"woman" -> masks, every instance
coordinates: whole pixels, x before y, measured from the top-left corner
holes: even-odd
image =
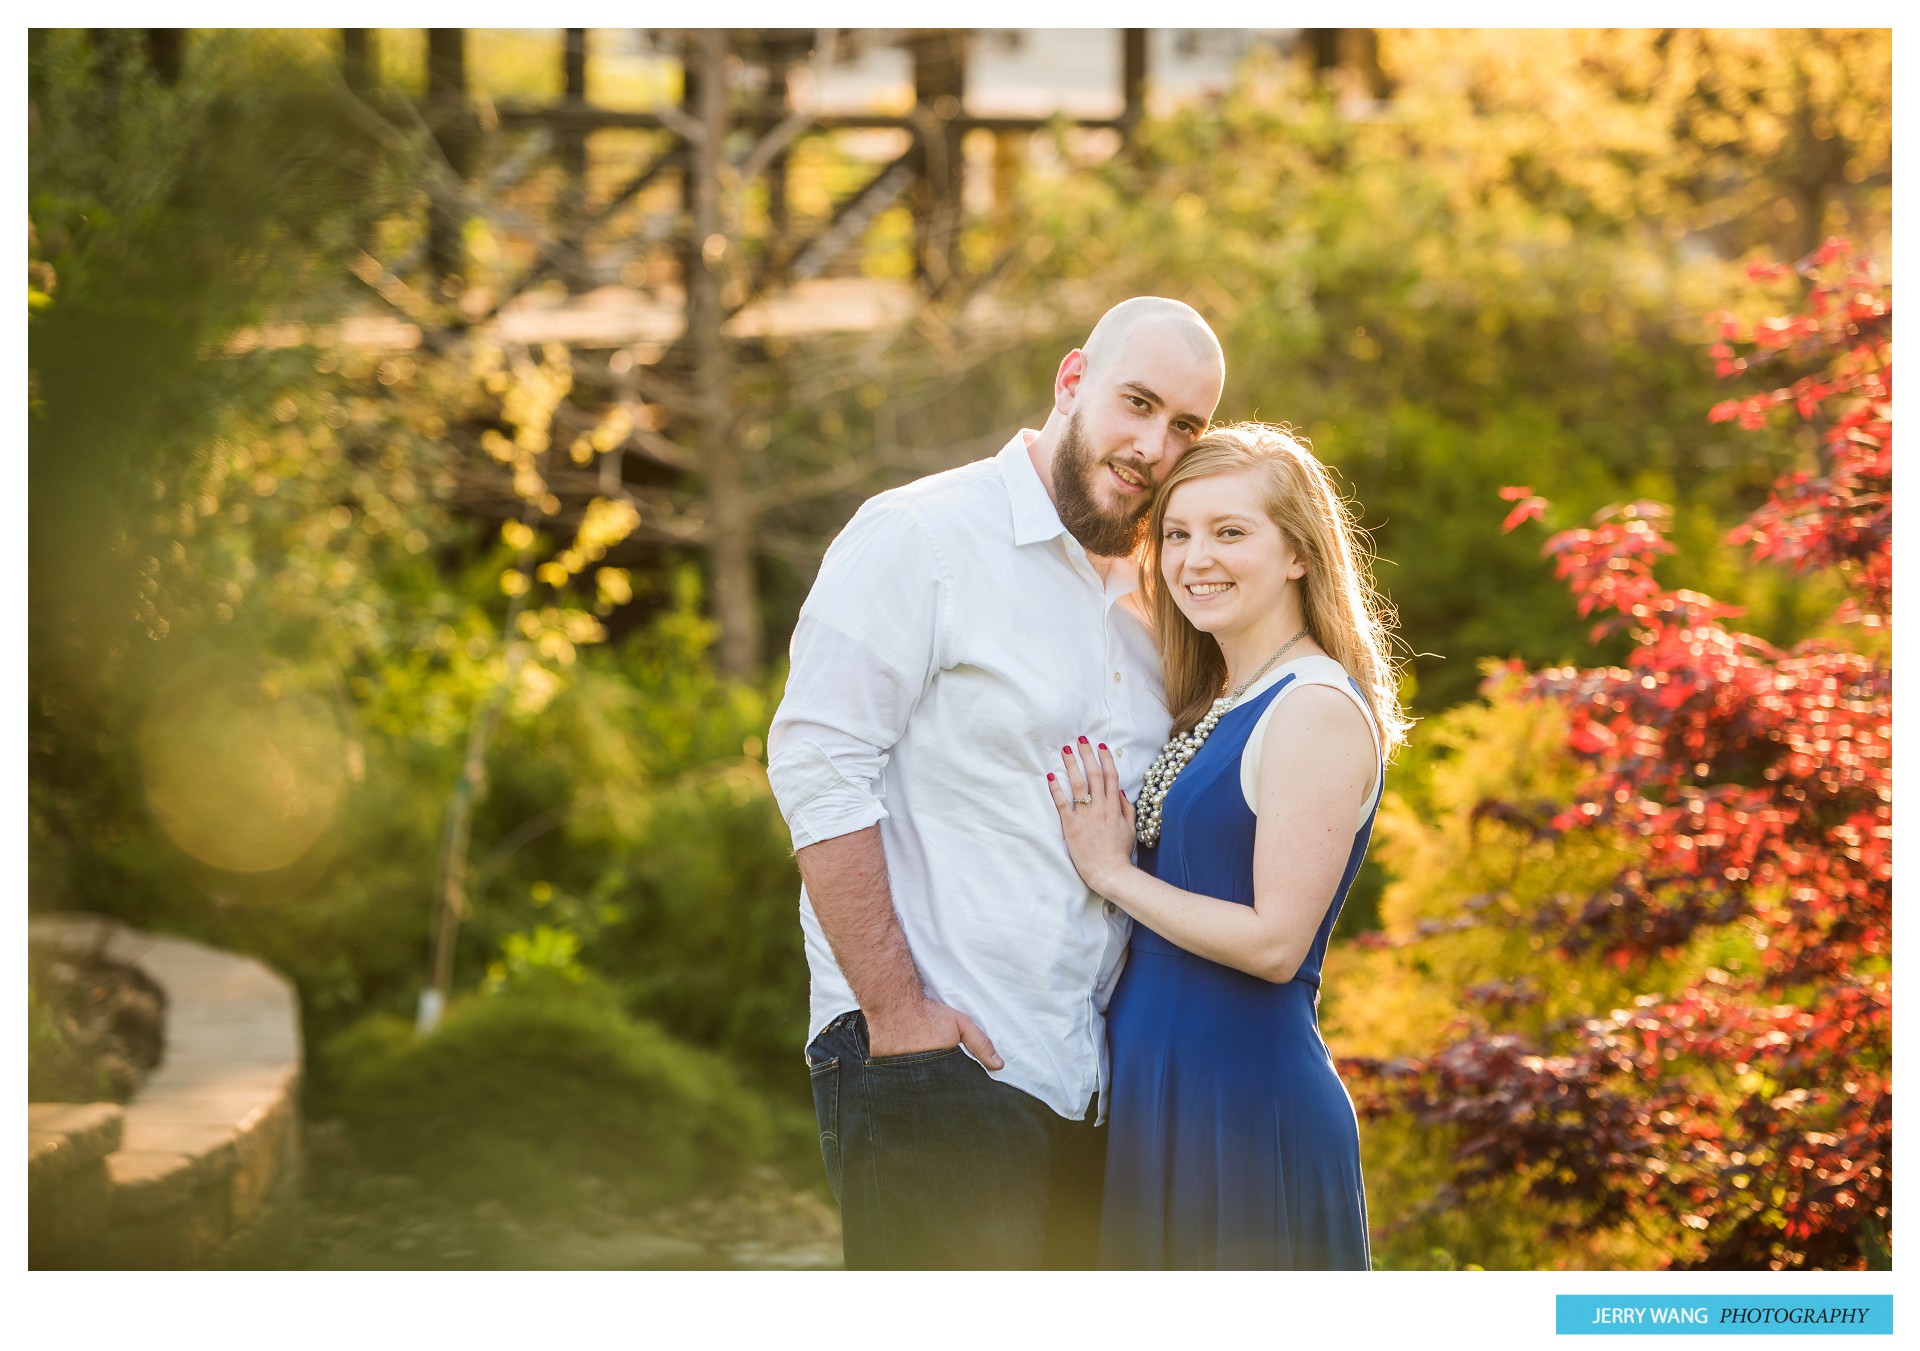
[[[1089,887],[1135,919],[1128,962],[1108,1009],[1113,1091],[1101,1241],[1103,1267],[1367,1269],[1370,1261],[1356,1117],[1316,1025],[1320,972],[1332,928],[1369,840],[1386,758],[1406,734],[1388,647],[1390,612],[1370,586],[1360,534],[1320,463],[1283,429],[1248,423],[1213,430],[1191,446],[1163,485],[1152,515],[1150,597],[1176,735],[1149,774],[1137,808],[1123,796],[1106,746],[1064,750],[1064,773],[1048,776],[1072,859]]]

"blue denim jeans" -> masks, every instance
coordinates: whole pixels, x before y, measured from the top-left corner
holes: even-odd
[[[866,1022],[856,1009],[834,1019],[806,1050],[824,1163],[842,1218],[845,1264],[848,1269],[1074,1269],[1094,1266],[1106,1131],[1087,1120],[1067,1121],[1037,1098],[995,1080],[958,1046],[878,1059],[869,1055]]]

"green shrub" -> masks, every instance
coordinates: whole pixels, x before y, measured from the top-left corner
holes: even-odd
[[[752,1164],[776,1160],[793,1143],[793,1127],[742,1087],[725,1061],[676,1041],[655,1025],[627,1018],[605,986],[552,980],[518,983],[497,995],[455,1000],[436,1032],[423,1038],[395,1016],[376,1014],[328,1041],[320,1058],[337,1107],[368,1163],[412,1174],[453,1196],[501,1201],[539,1211],[578,1202],[581,1180],[594,1179],[634,1205],[663,1204],[734,1180]]]
[[[671,608],[614,647],[583,652],[565,687],[537,717],[504,725],[490,761],[490,794],[475,831],[474,920],[463,931],[462,974],[484,968],[496,983],[532,966],[576,963],[619,989],[630,1012],[658,1022],[673,1035],[723,1055],[748,1081],[800,1108],[808,1098],[800,1057],[807,1012],[807,979],[797,912],[799,882],[785,827],[766,781],[763,740],[779,686],[726,680],[706,656],[712,626],[700,618],[698,580],[684,571],[676,577]]]
[[[616,964],[636,1009],[702,1044],[725,1050],[736,1065],[772,1092],[806,1096],[801,1054],[807,1017],[807,976],[797,911],[799,884],[787,833],[761,763],[741,758],[684,777],[656,797],[644,828],[622,860],[618,878],[628,895],[627,920],[607,931],[592,958],[605,969]]]

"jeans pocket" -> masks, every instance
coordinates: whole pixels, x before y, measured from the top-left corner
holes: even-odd
[[[820,1147],[830,1189],[837,1203],[841,1200],[842,1162],[840,1107],[840,1059],[836,1057],[810,1058],[809,1069],[812,1093],[819,1130]]]
[[[888,1068],[923,1064],[962,1054],[962,1047],[957,1044],[953,1046],[880,1057],[864,1056],[864,1065],[868,1068]]]

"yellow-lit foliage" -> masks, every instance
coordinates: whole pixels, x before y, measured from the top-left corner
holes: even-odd
[[[1594,212],[1622,223],[1655,222],[1675,236],[1693,229],[1723,234],[1734,252],[1759,246],[1786,257],[1806,253],[1827,235],[1873,228],[1876,218],[1860,213],[1862,185],[1885,184],[1891,172],[1891,33],[1884,29],[1587,29],[1384,29],[1379,38],[1379,63],[1396,85],[1394,120],[1413,141],[1429,143],[1441,127],[1459,168],[1453,189],[1464,194],[1563,192]]]
[[[1682,951],[1623,970],[1590,955],[1570,956],[1554,951],[1533,920],[1566,897],[1592,894],[1617,873],[1628,851],[1596,832],[1536,833],[1579,782],[1582,769],[1566,747],[1565,715],[1557,705],[1521,697],[1512,683],[1496,680],[1486,699],[1457,707],[1418,726],[1409,759],[1378,815],[1375,849],[1391,878],[1381,902],[1382,940],[1340,944],[1329,958],[1322,1026],[1335,1055],[1389,1061],[1428,1054],[1466,1028],[1485,1028],[1537,1040],[1547,1027],[1603,1009],[1622,1022],[1646,998],[1681,988],[1711,967],[1734,971],[1756,960],[1755,934],[1744,928],[1711,932]],[[1520,1199],[1524,1176],[1505,1180],[1467,1206],[1453,1190],[1455,1133],[1387,1115],[1363,1121],[1363,1157],[1379,1259],[1387,1266],[1648,1267],[1660,1265],[1684,1236],[1641,1233],[1631,1222],[1609,1230],[1555,1234],[1552,1227],[1575,1216]],[[1475,987],[1519,993],[1518,1001],[1474,996]],[[1703,1087],[1723,1077],[1721,1067],[1695,1070]]]
[[[1172,294],[1203,310],[1229,354],[1221,417],[1284,421],[1301,429],[1364,505],[1415,660],[1425,710],[1471,697],[1477,658],[1519,656],[1535,667],[1573,660],[1586,649],[1585,629],[1547,569],[1485,509],[1501,485],[1526,482],[1574,514],[1645,495],[1677,503],[1682,548],[1673,581],[1747,605],[1759,636],[1791,644],[1832,611],[1803,587],[1740,566],[1722,536],[1774,475],[1815,448],[1791,431],[1739,443],[1702,419],[1715,395],[1700,316],[1752,302],[1743,264],[1753,253],[1797,257],[1809,219],[1871,243],[1890,222],[1887,35],[1797,30],[1749,34],[1498,30],[1383,32],[1380,47],[1393,95],[1379,105],[1320,87],[1295,62],[1256,59],[1221,97],[1148,120],[1125,155],[1091,172],[1039,157],[1019,186],[1028,235],[1005,276],[1039,313],[1060,313],[1055,350],[1075,342],[1116,295]],[[1784,223],[1773,203],[1794,195],[1822,204]],[[1739,133],[1705,129],[1709,110],[1724,104]]]

